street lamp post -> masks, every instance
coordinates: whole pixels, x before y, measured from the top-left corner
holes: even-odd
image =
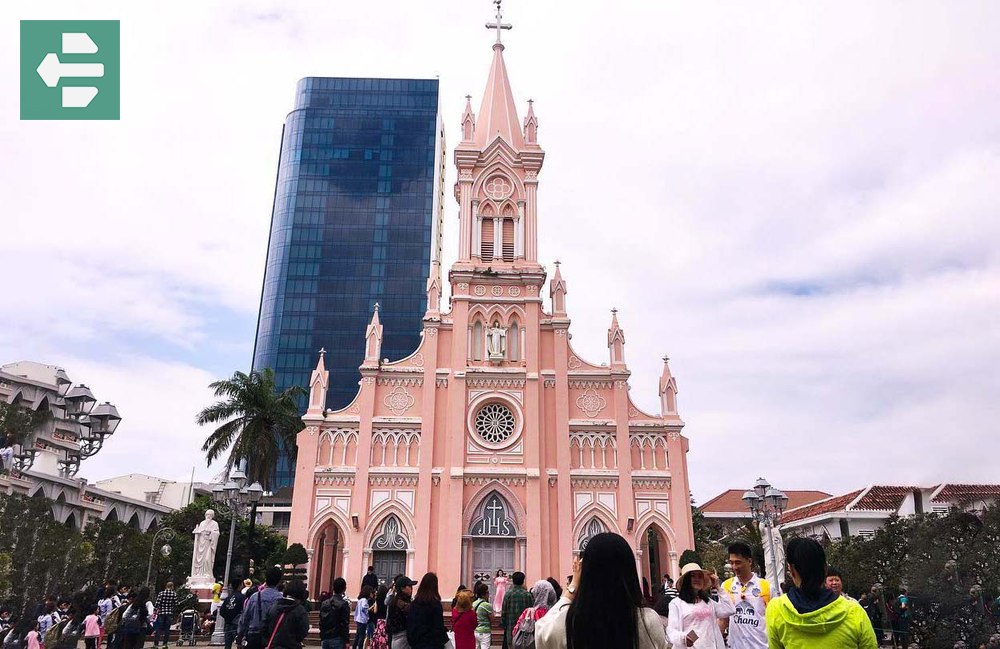
[[[779,574],[776,557],[773,529],[779,522],[782,514],[787,507],[788,498],[784,493],[770,485],[767,480],[762,477],[756,481],[754,488],[745,492],[742,499],[756,522],[762,523],[765,528],[770,557],[771,569],[776,581]],[[780,584],[772,584],[772,588],[776,588],[780,594]]]
[[[146,578],[145,582],[148,587],[150,584],[152,562],[158,538],[162,535],[164,543],[166,543],[173,539],[175,535],[175,533],[173,529],[169,527],[162,527],[155,533],[151,542],[151,546],[147,568]],[[169,546],[164,544],[163,548],[167,550],[163,551],[165,557],[169,552]]]
[[[237,469],[230,473],[229,479],[223,484],[215,484],[212,489],[212,496],[218,510],[229,514],[231,519],[222,593],[222,597],[228,596],[228,592],[237,518],[243,516],[247,505],[257,505],[263,493],[263,487],[257,482],[247,486],[247,478],[243,470]],[[225,645],[225,628],[217,623],[214,630],[210,641],[210,645]]]

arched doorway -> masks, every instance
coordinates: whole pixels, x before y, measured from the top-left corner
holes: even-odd
[[[466,539],[467,583],[472,584],[481,581],[489,583],[491,600],[495,594],[494,576],[498,570],[502,569],[509,575],[523,566],[523,543],[518,547],[518,531],[509,504],[500,494],[494,491],[485,498],[475,514]]]
[[[642,562],[640,576],[648,579],[651,586],[654,590],[663,583],[663,575],[673,572],[670,558],[669,543],[665,533],[655,524],[650,524],[641,537]],[[677,575],[671,575],[676,580]]]
[[[395,515],[389,514],[381,524],[378,535],[372,540],[372,564],[375,569],[375,574],[388,583],[397,575],[406,573],[406,562],[409,543],[404,533],[402,524]]]
[[[318,597],[321,592],[333,592],[333,581],[338,576],[343,576],[343,562],[344,536],[337,524],[331,519],[322,526],[316,537],[310,571],[311,591]]]

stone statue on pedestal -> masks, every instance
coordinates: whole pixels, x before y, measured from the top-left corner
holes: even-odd
[[[214,520],[214,511],[210,509],[205,511],[205,517],[193,531],[194,539],[191,573],[187,583],[188,587],[211,587],[215,582],[213,572],[218,541],[220,534],[219,524]]]
[[[501,360],[505,357],[506,351],[506,331],[497,320],[493,324],[487,331],[487,352],[490,360]]]

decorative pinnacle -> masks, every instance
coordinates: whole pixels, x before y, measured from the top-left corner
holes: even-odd
[[[319,354],[321,357],[325,356],[326,352],[325,347],[324,347],[319,350]]]
[[[554,263],[557,268],[561,265],[561,262],[557,259]]]
[[[380,308],[380,304],[377,302],[375,302],[374,305],[374,311],[377,312],[378,312]]]
[[[618,313],[618,309],[616,308],[612,308],[611,311],[613,315],[616,315]]]
[[[670,360],[668,355],[664,355],[662,358],[662,359],[665,363],[669,361]]]

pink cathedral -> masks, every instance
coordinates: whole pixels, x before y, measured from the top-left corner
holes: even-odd
[[[450,309],[442,312],[440,272],[430,273],[421,345],[411,356],[393,361],[381,358],[382,327],[377,306],[365,334],[367,342],[358,395],[343,411],[324,412],[328,379],[322,352],[311,378],[309,405],[300,434],[289,539],[307,548],[309,591],[331,590],[336,575],[356,584],[370,564],[387,581],[400,572],[416,577],[435,570],[445,591],[491,577],[499,569],[524,571],[530,580],[570,575],[573,558],[596,532],[615,531],[634,545],[639,572],[655,587],[664,573],[678,574],[678,554],[693,546],[686,458],[688,447],[676,405],[677,386],[665,358],[659,384],[660,414],[643,413],[630,399],[624,333],[613,310],[607,338],[608,362],[596,363],[582,359],[570,345],[566,284],[557,265],[550,281],[537,256],[537,190],[545,153],[537,142],[538,121],[529,100],[526,118],[520,122],[509,82],[498,33],[484,96],[477,116],[468,101],[461,122],[462,139],[455,151],[460,226],[458,259],[449,273]]]

